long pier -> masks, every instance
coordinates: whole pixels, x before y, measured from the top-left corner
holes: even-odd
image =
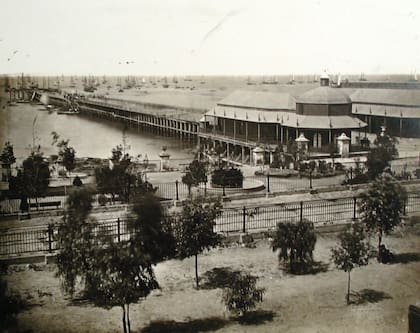
[[[187,109],[148,103],[144,103],[108,98],[95,98],[80,96],[72,102],[77,103],[78,108],[81,113],[110,120],[124,123],[129,127],[144,131],[148,131],[159,135],[177,137],[181,139],[195,142],[198,141],[199,125],[199,121],[206,110]],[[52,94],[48,94],[49,98],[50,104],[61,107],[72,103],[69,99],[61,95]],[[42,92],[36,92],[36,99],[41,98]]]

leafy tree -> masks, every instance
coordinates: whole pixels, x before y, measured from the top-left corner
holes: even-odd
[[[187,173],[182,177],[182,182],[188,186],[188,190],[190,195],[191,193],[191,187],[193,186],[197,186],[201,183],[206,183],[207,181],[207,164],[209,164],[205,161],[201,161],[196,159],[189,164]]]
[[[53,131],[52,133],[51,131],[52,139],[52,145],[56,145],[59,149],[58,156],[61,157],[62,162],[67,171],[71,172],[75,167],[75,156],[76,152],[74,148],[70,146],[69,145],[69,140],[65,140],[57,141],[61,138],[57,132]]]
[[[196,286],[199,287],[198,270],[198,254],[202,253],[205,249],[209,250],[210,248],[215,247],[220,243],[220,238],[218,234],[214,232],[215,220],[221,213],[222,204],[220,198],[216,199],[209,199],[199,196],[199,197],[186,201],[183,207],[179,222],[177,226],[176,234],[177,240],[177,252],[180,258],[182,259],[193,256],[195,257],[195,276]]]
[[[274,152],[273,155],[273,160],[271,164],[270,165],[271,168],[284,168],[285,166],[285,160],[283,146],[282,144],[281,144],[276,147]]]
[[[4,164],[13,165],[11,164],[15,163],[16,159],[14,155],[13,145],[8,141],[6,141],[3,150],[0,156],[0,161]]]
[[[8,290],[7,281],[2,278],[0,280],[0,330],[3,332],[13,332],[12,328],[16,326],[16,315],[21,311],[26,308],[27,305],[25,301],[17,294],[12,293]]]
[[[124,333],[131,332],[130,315],[130,304],[135,303],[142,299],[146,298],[152,290],[160,288],[156,279],[148,256],[131,241],[127,241],[116,243],[109,239],[105,248],[96,248],[95,255],[93,259],[91,274],[90,278],[92,283],[86,293],[95,305],[109,309],[115,306],[121,306],[123,313],[122,320]]]
[[[109,166],[100,166],[95,169],[95,175],[98,191],[103,194],[110,193],[114,200],[116,195],[119,195],[125,202],[129,202],[130,198],[140,193],[147,192],[153,192],[156,190],[150,183],[142,181],[140,174],[136,171],[129,154],[123,154],[122,146],[118,146],[112,150],[112,155]]]
[[[68,146],[68,140],[66,141],[62,141],[62,143],[59,143],[60,150],[58,155],[62,158],[62,162],[66,170],[70,172],[74,170],[76,164],[75,155],[76,153],[73,147]]]
[[[370,150],[368,155],[366,164],[368,177],[373,180],[377,177],[388,167],[390,167],[390,163],[392,159],[398,158],[398,151],[396,147],[397,140],[386,133],[382,132],[383,133],[378,134],[374,142],[375,147]]]
[[[149,192],[149,193],[140,194],[135,198],[132,209],[135,217],[133,221],[129,224],[129,228],[135,231],[133,240],[143,253],[147,253],[152,263],[155,264],[161,261],[175,256],[175,248],[176,244],[171,226],[170,221],[164,211],[160,201],[154,194]]]
[[[150,256],[140,247],[136,241],[131,240],[115,243],[114,238],[108,234],[99,232],[101,226],[89,217],[92,207],[92,196],[88,190],[83,188],[73,191],[68,197],[66,210],[63,220],[58,229],[57,240],[57,245],[60,250],[57,256],[57,275],[62,279],[64,290],[72,296],[75,292],[76,281],[80,281],[85,297],[96,305],[106,308],[110,308],[114,306],[121,306],[123,313],[122,319],[124,332],[130,332],[129,304],[146,297],[154,289],[159,287],[153,272]]]
[[[368,231],[372,231],[378,233],[378,254],[380,250],[383,234],[388,234],[397,226],[401,223],[405,205],[406,195],[405,189],[395,182],[391,175],[384,173],[371,183],[367,192],[361,194],[358,207],[361,221],[366,227]]]
[[[73,295],[75,288],[76,280],[79,275],[84,278],[84,283],[89,285],[90,281],[89,276],[87,273],[91,266],[90,260],[94,252],[95,240],[92,236],[96,224],[95,220],[88,218],[92,208],[92,196],[89,190],[83,188],[74,190],[68,195],[66,208],[62,223],[59,223],[57,237],[57,246],[60,250],[57,255],[57,275],[62,277],[64,290]]]
[[[48,188],[50,175],[49,164],[43,157],[43,154],[39,150],[31,153],[31,155],[23,161],[22,167],[22,171],[17,173],[17,178],[14,186],[16,185],[20,194],[22,198],[34,197],[35,199],[45,196]]]
[[[227,287],[223,289],[223,294],[222,298],[228,310],[233,313],[242,317],[245,317],[248,311],[254,308],[258,302],[262,302],[262,298],[265,291],[265,288],[257,288],[256,285],[258,278],[247,273],[237,272],[237,274],[232,274],[232,279]]]
[[[335,265],[341,270],[348,273],[348,280],[346,301],[348,305],[350,302],[350,274],[353,268],[363,266],[368,264],[369,245],[365,241],[365,236],[362,225],[353,224],[340,233],[338,237],[340,242],[339,247],[331,248],[332,255],[332,259]]]
[[[285,223],[280,223],[277,225],[277,229],[271,245],[274,252],[279,250],[279,262],[283,262],[291,273],[301,273],[307,266],[313,262],[313,251],[315,247],[316,237],[313,223],[305,220],[298,223],[293,223],[289,222]]]

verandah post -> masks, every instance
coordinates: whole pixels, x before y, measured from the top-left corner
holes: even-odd
[[[242,232],[245,233],[246,231],[246,208],[244,205],[243,210],[243,226],[242,230],[243,228]]]

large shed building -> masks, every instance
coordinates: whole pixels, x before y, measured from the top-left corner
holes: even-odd
[[[284,145],[302,135],[309,140],[309,144],[311,152],[327,152],[331,144],[336,144],[337,137],[344,133],[351,138],[351,133],[353,129],[361,130],[368,125],[365,122],[352,115],[352,102],[349,96],[341,90],[329,87],[329,79],[327,75],[322,75],[320,82],[321,86],[296,97],[288,93],[257,92],[251,91],[236,91],[220,101],[215,107],[204,115],[201,125],[201,130],[199,134],[201,145],[208,149],[217,145],[223,147],[227,158],[231,160],[243,163],[252,163],[252,152],[255,147],[261,147],[268,153],[273,152],[278,145]]]

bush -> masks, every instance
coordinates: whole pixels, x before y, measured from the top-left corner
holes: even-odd
[[[98,202],[101,206],[105,206],[108,200],[106,196],[102,194],[101,193],[98,197]]]
[[[279,250],[278,257],[280,263],[285,265],[286,269],[293,274],[303,274],[307,272],[313,262],[313,253],[316,241],[316,236],[313,223],[307,220],[303,220],[297,223],[289,222],[278,223],[275,235],[274,235],[271,246],[274,252]]]
[[[232,168],[228,169],[215,169],[211,177],[212,186],[218,187],[239,188],[243,186],[243,178],[244,178],[241,170],[235,168]]]
[[[74,185],[72,186],[76,186],[79,187],[83,185],[83,184],[79,176],[76,176],[74,179],[72,184]]]
[[[248,313],[249,310],[254,308],[258,302],[262,302],[262,298],[265,291],[265,289],[256,287],[257,280],[258,278],[247,273],[237,272],[233,274],[228,286],[223,290],[223,301],[229,311],[237,315],[244,316]]]

